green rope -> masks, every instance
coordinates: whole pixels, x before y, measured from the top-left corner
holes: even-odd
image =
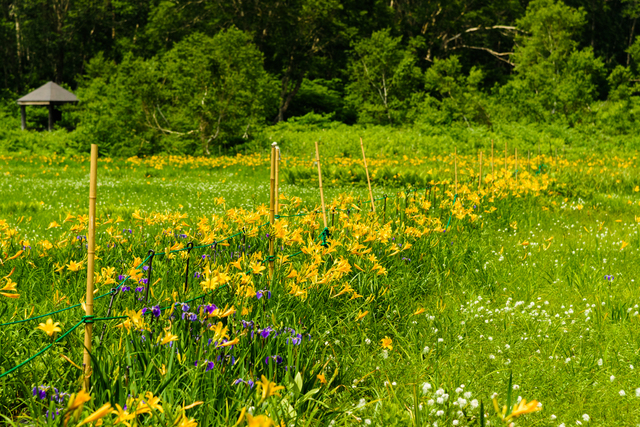
[[[83,323],[92,324],[94,323],[95,317],[94,315],[84,315],[86,316],[82,316],[82,318],[81,318]]]
[[[81,306],[81,304],[76,304],[65,308],[29,318],[0,324],[0,327],[27,322],[60,313]],[[155,253],[154,256],[161,256],[173,253],[180,252],[191,249],[198,249],[210,247],[219,243],[224,242],[244,233],[245,232],[238,232],[221,240],[210,244],[202,245],[190,248],[183,248],[174,250],[167,252]],[[109,296],[118,291],[131,276],[126,276],[117,286],[108,292],[93,298],[96,300]],[[303,216],[319,213],[319,211],[313,211],[304,213],[288,215],[276,215],[276,218],[281,218]],[[322,238],[322,245],[326,247],[329,231],[326,227],[315,241]],[[150,254],[134,269],[138,270],[147,262],[152,255]],[[333,207],[333,211],[349,212],[350,211]],[[256,228],[259,229],[269,224],[269,222],[265,222]],[[373,200],[381,200],[387,198],[394,198],[399,196],[384,197]],[[299,251],[288,256],[292,257],[297,255],[303,251]],[[417,193],[418,189],[408,190],[407,194],[413,191]],[[433,187],[429,185],[424,189],[429,189]],[[266,259],[261,262],[269,261],[271,259]],[[370,201],[366,201],[362,203],[370,203]],[[449,223],[451,218],[450,216]]]
[[[127,316],[115,316],[111,317],[95,317],[93,318],[93,322],[98,321],[104,321],[111,320],[124,319],[129,317]]]
[[[76,304],[72,306],[71,306],[52,312],[21,320],[14,321],[1,324],[0,323],[0,327],[5,326],[22,323],[25,322],[38,319],[65,311],[81,306],[81,304]]]
[[[33,360],[51,348],[55,344],[61,341],[65,337],[76,329],[86,321],[82,320],[79,322],[49,345],[41,350],[37,353],[26,360],[22,362],[16,366],[1,374],[0,375],[0,379],[6,376],[20,368]]]
[[[454,206],[458,195],[456,194],[455,193],[452,206],[452,210],[446,226],[444,230],[445,232],[447,231],[452,219],[453,211],[453,204]]]

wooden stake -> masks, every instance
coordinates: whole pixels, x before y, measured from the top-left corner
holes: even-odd
[[[455,147],[454,150],[454,169],[455,189],[455,193],[457,196],[458,192],[458,179],[457,160],[457,147]]]
[[[97,172],[97,168],[98,146],[92,143],[91,148],[90,182],[89,197],[89,226],[87,238],[88,246],[87,276],[86,297],[85,301],[86,309],[86,316],[93,316],[94,271],[95,243],[95,226],[96,204]],[[91,360],[90,356],[92,344],[92,322],[85,322],[84,350],[83,360],[84,372],[84,387],[87,392],[90,388]]]
[[[505,181],[507,178],[508,167],[507,164],[507,142],[505,141],[504,159],[504,163]]]
[[[370,180],[366,158],[363,142],[363,140],[360,136],[361,149],[362,149],[363,160],[367,178],[370,197],[371,206],[371,210],[375,213],[375,208],[374,199],[372,194],[372,190]]]
[[[280,155],[280,151],[279,147],[276,146],[275,171],[275,215],[279,215],[279,171]]]
[[[483,164],[482,159],[483,154],[482,151],[480,151],[479,156],[479,177],[478,188],[481,188],[482,186],[482,168]]]
[[[269,222],[272,228],[275,220],[275,183],[276,181],[275,176],[277,148],[276,147],[277,143],[273,142],[271,150],[270,182],[270,199]],[[272,230],[269,236],[269,275],[271,280],[273,277],[275,268],[274,257],[274,240]]]
[[[518,178],[518,163],[517,152],[517,148],[515,148],[515,178],[516,184],[517,186]]]
[[[492,139],[491,141],[491,170],[492,180],[496,181],[495,180],[494,169],[494,143]]]
[[[315,145],[316,155],[316,159],[318,171],[319,183],[319,187],[321,199],[322,210],[324,227],[327,228],[327,225],[326,210],[323,192],[323,189],[321,173],[321,167],[320,163],[319,154],[318,142],[316,140]]]

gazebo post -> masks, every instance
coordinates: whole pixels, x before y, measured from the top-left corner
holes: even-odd
[[[50,102],[48,105],[48,131],[52,131],[53,125],[53,106]]]
[[[21,129],[24,130],[26,129],[26,108],[24,105],[20,105],[21,117]]]

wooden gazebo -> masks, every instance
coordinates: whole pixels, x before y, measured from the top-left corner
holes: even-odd
[[[78,99],[75,95],[53,82],[49,82],[21,98],[17,100],[19,106],[21,111],[21,123],[23,131],[26,127],[26,111],[25,107],[28,105],[47,106],[49,111],[48,118],[48,130],[51,131],[54,123],[54,106],[69,103],[77,103]]]

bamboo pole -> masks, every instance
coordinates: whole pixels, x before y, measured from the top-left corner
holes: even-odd
[[[517,152],[517,148],[515,148],[515,176],[516,186],[518,182],[518,161]]]
[[[457,196],[458,192],[458,178],[457,159],[457,147],[455,147],[454,150],[454,171],[455,189],[455,193]]]
[[[278,146],[276,146],[275,172],[275,215],[279,215],[279,172],[280,154],[280,150]]]
[[[96,204],[97,172],[97,166],[98,146],[92,143],[91,148],[90,182],[89,197],[89,226],[87,239],[88,243],[87,277],[86,296],[85,304],[86,308],[86,316],[93,316],[94,271],[95,243],[95,226]],[[84,370],[84,387],[87,392],[90,388],[91,362],[92,332],[93,322],[86,322],[85,327],[83,364]]]
[[[272,228],[275,220],[275,189],[276,175],[275,171],[276,167],[276,143],[274,142],[271,149],[270,183],[270,200],[269,223]],[[272,229],[269,238],[269,275],[271,280],[273,277],[275,268],[274,257],[274,243],[273,232]]]
[[[507,143],[505,140],[504,158],[504,163],[505,181],[507,178],[508,167],[507,164]]]
[[[327,228],[327,225],[326,210],[323,192],[323,189],[321,173],[321,167],[320,163],[319,154],[318,142],[316,140],[315,144],[316,156],[317,167],[318,169],[319,187],[321,199],[322,210],[324,227]]]
[[[482,171],[483,161],[482,162],[483,155],[482,151],[480,151],[479,156],[479,179],[478,188],[481,188],[482,186],[482,175],[483,175]]]
[[[495,181],[494,168],[494,143],[492,139],[491,142],[491,170],[492,180]]]
[[[360,137],[361,148],[362,150],[363,160],[367,178],[369,192],[371,204],[371,209],[374,214],[375,212],[375,207],[370,180],[367,163],[366,158],[365,151],[363,143],[363,139]]]

